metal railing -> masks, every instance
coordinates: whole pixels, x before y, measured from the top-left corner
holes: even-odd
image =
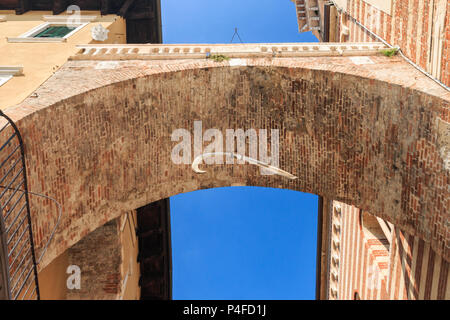
[[[37,271],[37,264],[33,239],[29,200],[23,143],[21,135],[13,121],[0,110],[0,218],[0,299],[16,300],[21,299],[40,299]]]

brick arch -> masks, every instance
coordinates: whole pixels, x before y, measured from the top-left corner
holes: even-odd
[[[436,251],[448,258],[448,226],[449,190],[449,168],[442,150],[449,147],[448,133],[450,117],[448,96],[412,69],[406,69],[416,80],[414,84],[381,71],[401,72],[407,67],[398,60],[394,66],[383,57],[374,57],[377,65],[359,69],[348,63],[348,58],[331,58],[325,63],[319,59],[281,59],[275,63],[262,59],[252,59],[239,66],[230,67],[227,62],[168,63],[157,68],[149,62],[126,62],[113,70],[98,70],[93,62],[70,61],[21,105],[6,110],[17,122],[25,140],[30,190],[51,194],[63,204],[64,212],[61,226],[42,267],[88,233],[124,212],[172,195],[201,189],[237,185],[245,185],[284,188],[317,194],[348,203],[370,212],[430,242]],[[204,129],[216,128],[224,132],[229,128],[280,129],[280,167],[300,177],[294,181],[277,176],[261,176],[258,169],[249,165],[209,165],[205,175],[196,175],[188,165],[174,165],[170,159],[171,150],[176,143],[171,141],[171,133],[178,128],[193,130],[193,120],[202,120]],[[32,199],[32,208],[38,242],[42,244],[47,237],[55,215],[50,203]],[[72,96],[62,97],[62,86],[72,86]]]

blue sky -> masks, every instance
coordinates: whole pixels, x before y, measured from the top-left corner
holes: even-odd
[[[173,254],[173,299],[315,299],[315,271],[317,231],[317,196],[288,190],[248,187],[235,187],[204,190],[171,197],[172,248]],[[311,33],[298,34],[294,3],[289,0],[234,0],[220,1],[194,0],[190,1],[164,0],[162,4],[163,43],[229,43],[237,26],[242,41],[250,43],[265,42],[318,42]]]
[[[177,0],[161,0],[162,9],[163,39],[164,43],[229,43],[234,33],[234,28],[237,28],[243,42],[255,43],[262,42],[317,42],[317,40],[310,32],[299,34],[294,3],[289,0],[228,0],[224,1],[200,0],[181,1]]]
[[[315,299],[315,275],[317,219],[317,196],[287,190],[253,187],[232,187],[203,190],[179,195],[171,198],[172,245],[173,255],[173,299]]]

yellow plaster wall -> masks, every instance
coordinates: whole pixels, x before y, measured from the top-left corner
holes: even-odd
[[[20,16],[15,15],[13,11],[0,11],[0,15],[5,15],[6,22],[0,22],[0,66],[23,66],[23,75],[14,77],[0,87],[0,110],[19,103],[27,97],[36,89],[60,67],[67,61],[67,59],[77,51],[76,45],[92,43],[126,43],[126,27],[125,20],[115,15],[101,16],[99,11],[83,11],[81,15],[94,15],[98,18],[68,38],[66,42],[54,43],[11,43],[7,42],[7,37],[17,37],[33,28],[45,22],[42,18],[43,15],[52,15],[52,12],[38,11],[32,11]],[[93,26],[99,24],[110,30],[108,38],[105,42],[94,41],[91,36],[91,30]]]
[[[136,210],[126,213],[120,218],[121,226],[120,234],[122,246],[122,257],[121,274],[122,282],[121,299],[126,300],[139,300],[140,296],[139,278],[140,274],[139,264],[137,263],[138,247],[138,239],[135,232],[137,224]]]
[[[121,263],[120,267],[121,279],[121,287],[118,296],[119,299],[128,300],[139,300],[140,296],[140,289],[139,285],[140,269],[137,261],[138,249],[138,239],[135,232],[137,219],[135,210],[124,214],[120,217],[119,224],[119,232],[121,244]],[[55,259],[46,267],[38,275],[41,300],[65,300],[72,297],[68,294],[67,283],[68,276],[67,269],[69,265],[69,254],[67,250]],[[92,299],[97,298],[93,294]]]
[[[38,274],[40,295],[42,300],[65,300],[67,295],[67,280],[69,276],[66,272],[69,265],[68,256],[67,250],[63,253],[54,260],[45,268]]]

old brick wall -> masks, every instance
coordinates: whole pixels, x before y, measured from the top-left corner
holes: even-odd
[[[450,299],[450,282],[449,263],[434,251],[428,243],[395,227],[389,239],[370,239],[364,230],[363,224],[362,213],[358,208],[334,201],[333,206],[335,212],[338,206],[340,213],[333,212],[330,216],[332,221],[333,228],[328,231],[331,235],[328,246],[333,254],[337,255],[339,263],[335,266],[334,261],[330,259],[329,288],[334,287],[336,291],[336,295],[329,289],[329,298],[334,299],[353,300],[356,292],[362,300],[386,299],[405,300]],[[339,239],[339,248],[335,249],[331,240]],[[338,233],[333,225],[340,225]]]
[[[450,82],[450,2],[447,2],[447,11],[445,21],[445,39],[442,56],[442,73],[441,80],[449,86]]]
[[[432,73],[432,60],[436,59],[432,52],[432,44],[439,38],[443,40],[442,49],[442,57],[435,62],[441,65],[441,71],[434,75],[449,87],[450,85],[450,26],[449,22],[450,16],[450,2],[445,0],[392,0],[392,10],[391,14],[382,11],[362,0],[347,0],[347,10],[349,14],[366,27],[392,45],[399,45],[406,56],[425,70]],[[358,42],[377,41],[375,38],[351,20],[349,19],[348,24],[350,31],[348,41],[353,42]],[[443,14],[445,15],[445,27],[441,31],[441,35],[437,36],[438,32],[436,25],[438,17]]]
[[[121,272],[122,256],[121,252],[122,248],[122,244],[120,238],[120,232],[119,219],[114,219],[92,232],[70,248],[68,249],[69,265],[75,265],[79,267],[81,272],[81,288],[77,289],[67,290],[67,300],[91,300],[95,299],[102,300],[114,300],[118,298],[121,292],[121,285],[122,277]]]
[[[5,111],[16,120],[25,140],[30,190],[50,194],[62,203],[64,211],[62,223],[44,261],[44,265],[90,232],[124,212],[179,193],[207,188],[236,185],[247,185],[286,188],[322,195],[354,205],[399,225],[405,230],[426,240],[438,252],[449,258],[448,206],[449,198],[448,138],[450,117],[449,94],[398,57],[371,56],[368,64],[360,64],[348,57],[258,58],[218,63],[206,60],[164,61],[121,61],[108,69],[96,61],[69,61],[31,97],[19,105]],[[278,176],[261,176],[258,169],[250,165],[209,165],[205,175],[196,175],[189,165],[175,165],[169,157],[176,142],[171,142],[171,134],[175,129],[185,128],[191,132],[194,120],[203,120],[203,129],[216,128],[224,132],[229,128],[280,129],[280,167],[298,176],[294,182]],[[32,206],[38,245],[43,245],[57,215],[50,202],[33,199]]]

